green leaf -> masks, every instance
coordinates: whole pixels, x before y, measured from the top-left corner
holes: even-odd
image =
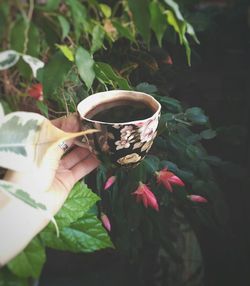
[[[94,61],[91,55],[88,51],[81,47],[78,47],[76,51],[75,59],[79,74],[81,78],[85,83],[88,89],[88,91],[91,87],[95,77],[94,65]]]
[[[131,90],[131,87],[126,79],[122,77],[114,71],[110,65],[102,62],[99,62],[95,63],[95,69],[96,77],[97,77],[99,81],[112,85],[114,87],[118,86],[120,88],[126,90]]]
[[[179,35],[180,42],[182,45],[183,41],[181,31],[180,25],[178,20],[176,18],[174,14],[171,10],[169,10],[165,11],[165,12],[167,19],[168,23],[174,28],[175,32]]]
[[[49,117],[48,111],[48,107],[44,102],[40,101],[36,101],[36,105],[42,114],[43,115],[47,118]]]
[[[174,29],[179,36],[180,44],[184,45],[186,52],[187,59],[189,67],[191,64],[191,51],[190,46],[185,34],[188,33],[196,40],[198,41],[198,40],[194,32],[193,28],[189,23],[184,20],[182,16],[179,15],[182,15],[177,13],[179,16],[179,17],[170,10],[165,11],[165,12],[167,19],[168,22]]]
[[[78,42],[80,37],[83,32],[88,30],[89,26],[88,20],[87,17],[87,12],[86,8],[80,1],[76,0],[66,0],[65,2],[69,5],[71,12],[71,18],[73,22],[75,34],[76,36],[76,41]]]
[[[0,191],[1,189],[6,192],[7,192],[12,195],[34,208],[44,210],[46,210],[46,206],[43,204],[36,201],[31,197],[29,193],[23,190],[16,185],[12,183],[6,181],[0,180]]]
[[[167,124],[168,121],[174,121],[175,119],[175,115],[172,113],[167,112],[167,113],[162,114],[160,118],[160,120],[161,120],[163,124]]]
[[[186,151],[187,155],[192,159],[194,160],[201,159],[203,158],[204,154],[204,152],[198,147],[193,145],[189,145],[188,147],[187,145]]]
[[[70,29],[70,25],[67,19],[64,17],[60,15],[58,16],[57,17],[62,30],[62,36],[61,38],[62,40],[66,38],[69,33]]]
[[[92,35],[92,40],[91,53],[93,54],[97,51],[102,48],[103,44],[104,36],[105,36],[105,32],[102,26],[100,25],[96,25],[93,30]]]
[[[178,19],[178,20],[183,21],[184,21],[184,19],[179,9],[179,6],[175,1],[171,0],[164,0],[166,4],[170,7],[171,7],[175,14]]]
[[[4,100],[0,99],[0,104],[1,104],[4,111],[4,113],[5,115],[13,111],[8,103]],[[2,118],[4,117],[0,117],[0,121],[1,119]]]
[[[100,3],[102,4],[99,4],[99,6],[102,12],[106,18],[110,18],[111,14],[112,14],[112,10],[111,9],[108,5],[104,4]]]
[[[23,278],[20,278],[15,275],[6,267],[5,268],[1,268],[0,275],[0,286],[28,286],[28,280]]]
[[[46,45],[45,46],[44,49],[47,45],[51,47],[53,46],[60,41],[61,35],[59,25],[57,25],[56,18],[56,14],[52,13],[41,13],[37,14],[39,15],[36,20],[36,23],[39,28],[40,34],[41,32],[43,36],[42,39],[42,43]]]
[[[187,59],[189,67],[190,65],[191,67],[191,49],[188,41],[185,35],[185,32],[182,36],[182,41],[184,45],[186,52]]]
[[[142,36],[142,37],[147,45],[149,45],[150,37],[150,18],[149,5],[149,1],[147,0],[138,0],[136,1],[132,0],[128,0],[129,8],[130,8],[133,15],[133,19],[136,27],[138,31]]]
[[[53,231],[46,230],[41,233],[41,236],[47,246],[60,250],[66,250],[74,252],[91,252],[109,247],[114,247],[108,235],[102,226],[101,222],[97,219],[95,215],[91,214],[85,214],[84,217],[73,223],[69,226],[63,228],[60,232],[60,236],[58,239]]]
[[[103,162],[102,165],[101,163],[97,169],[96,176],[96,184],[97,190],[102,190],[104,185],[104,183],[107,179],[107,169],[105,164]]]
[[[38,278],[40,275],[41,271],[46,259],[45,249],[38,238],[34,238],[24,250],[12,260],[8,263],[8,268],[15,274],[23,278],[28,277]]]
[[[210,179],[212,180],[214,179],[213,176],[212,170],[208,163],[204,160],[199,160],[197,163],[198,174],[197,175],[198,177],[203,179],[206,180]]]
[[[2,43],[6,34],[6,28],[8,24],[8,17],[9,19],[11,5],[9,5],[8,1],[1,1],[0,10],[0,42]]]
[[[136,86],[136,90],[140,92],[148,93],[149,94],[153,94],[157,92],[158,90],[156,86],[148,83],[147,82],[143,82],[141,83]]]
[[[194,41],[198,44],[200,44],[200,43],[197,37],[193,27],[190,23],[186,22],[187,27],[187,31],[186,32],[193,37]]]
[[[57,9],[58,9],[58,7],[60,3],[61,0],[47,0],[46,3],[47,1],[45,8],[46,10],[53,11]]]
[[[152,29],[155,33],[158,43],[161,48],[162,44],[162,39],[164,34],[167,27],[167,23],[160,6],[158,2],[156,1],[152,1],[154,2],[151,2],[149,7],[150,9],[151,23],[151,27]]]
[[[54,54],[52,58],[46,66],[44,67],[43,72],[43,76],[42,80],[43,88],[44,95],[47,96],[51,95],[55,92],[58,87],[62,86],[65,79],[72,66],[72,64],[65,58],[66,57],[59,52]]]
[[[220,166],[224,163],[223,162],[219,157],[210,155],[211,156],[203,156],[203,158],[202,159],[206,161],[208,163],[213,166]]]
[[[56,45],[68,60],[72,62],[74,61],[74,56],[72,51],[68,46],[64,45],[60,45],[56,44]]]
[[[142,163],[148,168],[151,173],[152,173],[158,170],[160,161],[158,157],[154,156],[152,156],[148,155],[143,161]]]
[[[191,134],[193,135],[188,135],[190,136],[186,137],[188,143],[190,144],[194,144],[201,140],[203,138],[198,134]]]
[[[188,41],[186,37],[187,27],[187,22],[181,22],[180,20],[179,24],[180,30],[180,42],[184,45],[186,52],[187,59],[189,67],[190,65],[191,67],[191,49]]]
[[[39,31],[35,25],[31,22],[28,29],[28,36],[26,40],[25,36],[26,32],[28,23],[23,19],[19,19],[19,20],[15,22],[11,30],[10,39],[11,48],[21,53],[24,53],[33,57],[37,57],[39,56],[40,48],[40,35]],[[32,75],[32,71],[28,65],[21,59],[19,63],[18,64],[18,69],[22,76],[29,79]],[[27,44],[27,49],[28,50],[24,51],[25,45],[26,42]]]
[[[164,160],[160,163],[161,168],[166,168],[171,171],[175,173],[176,174],[179,170],[178,166],[174,163],[170,161]]]
[[[12,26],[10,38],[11,48],[23,54],[25,42],[25,32],[27,28],[27,22],[23,19],[19,19],[19,20],[15,22],[13,28]],[[40,35],[39,31],[36,26],[32,23],[31,22],[29,28],[28,32],[28,36],[27,49],[26,54],[36,57],[39,55],[40,49]]]
[[[200,136],[204,139],[208,140],[209,139],[214,139],[212,138],[216,137],[217,134],[215,130],[209,129],[205,130],[200,133]]]
[[[135,42],[135,38],[132,30],[127,27],[126,27],[123,25],[117,20],[112,20],[112,23],[118,32],[120,36],[124,37],[131,41],[131,42]]]
[[[60,210],[55,217],[55,219],[60,229],[61,228],[65,226],[69,226],[70,224],[78,219],[88,212],[87,211],[100,199],[100,198],[87,187],[87,185],[80,182],[78,182],[71,191],[66,201],[63,206]]]
[[[182,107],[180,101],[179,101],[176,99],[166,96],[154,96],[157,100],[169,110],[173,112],[180,112],[182,111]]]
[[[202,109],[198,107],[191,107],[193,108],[188,108],[185,112],[185,117],[186,115],[187,119],[196,124],[204,125],[205,124],[208,122],[208,118],[204,113]]]
[[[20,57],[20,54],[17,52],[13,50],[5,50],[7,51],[0,52],[0,70],[4,70],[9,68],[15,65],[18,61]]]
[[[25,157],[27,156],[26,144],[28,141],[29,134],[33,131],[35,132],[39,129],[39,124],[37,120],[30,119],[24,123],[22,122],[18,116],[14,116],[9,119],[4,121],[0,126],[0,134],[2,134],[0,138],[0,152],[10,152],[15,153],[21,155]]]

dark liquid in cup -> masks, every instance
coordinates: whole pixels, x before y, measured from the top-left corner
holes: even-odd
[[[117,123],[128,122],[132,121],[141,120],[151,117],[154,113],[150,107],[144,104],[140,104],[133,102],[129,103],[127,103],[122,105],[106,108],[103,105],[103,109],[100,111],[95,112],[95,110],[92,110],[89,114],[94,114],[93,116],[89,116],[88,117],[88,113],[86,117],[91,119],[93,120],[105,122],[113,122]]]

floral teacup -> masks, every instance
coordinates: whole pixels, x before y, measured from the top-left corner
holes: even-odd
[[[77,108],[81,118],[83,130],[93,128],[100,131],[82,138],[82,143],[88,145],[101,161],[106,161],[108,160],[117,165],[129,167],[135,166],[141,162],[151,147],[156,136],[158,123],[160,115],[161,105],[151,96],[142,92],[119,90],[112,90],[91,95],[79,103]],[[122,118],[117,122],[114,116],[114,121],[109,119],[113,119],[112,108],[118,107],[121,111],[124,106],[131,106],[131,109],[142,104],[150,111],[150,116],[143,114],[139,116],[137,111],[136,119],[129,122],[126,114],[121,114]],[[105,115],[101,120],[97,119],[99,114],[107,109],[107,116],[108,120],[106,122]]]

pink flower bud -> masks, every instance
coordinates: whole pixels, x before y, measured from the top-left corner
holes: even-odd
[[[112,186],[116,180],[116,176],[113,176],[109,177],[104,186],[104,190],[106,190]]]
[[[167,171],[167,168],[165,168],[158,172],[156,172],[157,180],[157,182],[163,184],[165,188],[171,192],[173,192],[172,185],[175,185],[184,186],[184,182],[178,177],[173,173],[169,171]]]
[[[171,57],[170,58],[169,54],[166,60],[166,63],[170,65],[173,65],[173,61]]]
[[[111,225],[110,221],[108,217],[105,213],[102,212],[101,215],[101,220],[105,228],[110,232],[111,230]]]
[[[148,206],[158,211],[159,211],[159,208],[157,200],[155,196],[150,189],[146,185],[141,182],[140,182],[138,187],[135,192],[132,193],[132,195],[136,195],[136,201],[139,202],[143,201],[142,202],[147,209]]]
[[[187,196],[191,201],[201,203],[207,203],[208,202],[207,199],[201,196],[197,195],[189,195]]]

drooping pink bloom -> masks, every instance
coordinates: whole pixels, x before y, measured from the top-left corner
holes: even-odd
[[[167,170],[167,168],[165,168],[158,172],[156,172],[157,180],[157,182],[163,184],[165,188],[171,192],[173,192],[173,191],[172,185],[175,185],[184,186],[184,182],[178,177],[173,173]]]
[[[37,100],[42,101],[43,99],[43,87],[41,83],[38,83],[31,85],[27,91],[29,96],[30,96]]]
[[[109,177],[105,183],[104,188],[104,190],[106,190],[112,186],[116,180],[116,176],[112,176],[110,177]]]
[[[191,201],[201,203],[206,203],[209,201],[207,199],[201,196],[197,195],[189,195],[187,196]]]
[[[102,212],[101,215],[101,220],[105,228],[110,232],[111,230],[111,225],[110,221],[108,217],[105,213]]]
[[[171,57],[168,55],[165,61],[167,64],[172,65],[173,65],[173,61]]]
[[[136,196],[136,201],[139,202],[143,202],[143,205],[147,208],[148,206],[156,210],[157,211],[159,211],[159,208],[157,200],[155,196],[150,189],[146,185],[141,182],[140,182],[138,187],[135,192],[134,192],[131,194]]]

